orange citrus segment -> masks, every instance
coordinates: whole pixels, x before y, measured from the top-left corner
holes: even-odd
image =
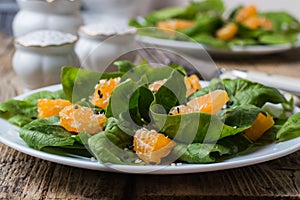
[[[75,132],[77,133],[82,132],[86,132],[92,134],[99,132],[103,130],[104,124],[106,122],[106,118],[104,114],[94,113],[94,111],[89,108],[80,106],[78,105],[70,105],[61,110],[59,114],[60,118],[60,125],[64,127],[67,130],[71,132]]]
[[[38,99],[38,104],[37,102],[38,110],[38,118],[47,118],[55,116],[59,116],[59,112],[65,107],[71,105],[71,104],[68,100],[58,99],[53,100],[51,99]]]
[[[265,115],[261,113],[259,113],[255,121],[252,126],[248,129],[244,131],[247,137],[253,141],[255,141],[260,138],[263,134],[273,126],[275,122],[274,121],[271,116],[267,113],[267,115]]]
[[[149,85],[149,89],[153,92],[157,92],[162,85],[166,83],[167,80],[165,78],[164,80],[160,80],[156,81]]]
[[[183,30],[194,26],[195,24],[195,22],[188,20],[174,19],[170,19],[172,20],[162,21],[158,22],[157,27],[159,29],[168,33],[174,34],[176,30]]]
[[[185,77],[185,83],[187,91],[186,90],[186,95],[187,97],[191,95],[193,93],[200,89],[201,89],[200,81],[198,77],[194,74],[190,75],[189,77]]]
[[[259,26],[263,28],[268,30],[272,30],[273,28],[273,23],[268,19],[263,17],[259,17]]]
[[[216,35],[217,38],[221,40],[227,41],[233,39],[237,33],[238,31],[238,26],[234,23],[230,23],[226,25],[217,30]]]
[[[252,5],[248,5],[250,6],[245,6],[238,10],[236,15],[235,18],[236,21],[241,22],[252,16],[256,15],[257,14],[257,10],[256,6]]]
[[[242,24],[248,28],[254,30],[258,28],[259,28],[260,24],[260,20],[258,16],[252,16],[248,18],[243,21]]]
[[[108,105],[110,96],[115,88],[120,82],[120,77],[111,79],[108,80],[104,79],[100,80],[98,84],[96,85],[94,93],[92,97],[91,102],[96,106],[100,108],[106,108]]]
[[[138,157],[144,161],[149,164],[158,164],[162,161],[160,160],[168,155],[169,155],[176,143],[164,135],[160,133],[158,133],[154,130],[147,130],[146,128],[142,128],[142,129],[137,130],[134,136],[134,149]]]
[[[212,114],[216,114],[229,100],[229,98],[227,92],[223,90],[216,90],[203,96],[198,97],[188,102],[187,105],[194,109],[195,111],[207,113]]]
[[[187,105],[182,105],[174,107],[170,110],[170,114],[173,115],[183,114],[195,112],[194,108],[191,107]]]

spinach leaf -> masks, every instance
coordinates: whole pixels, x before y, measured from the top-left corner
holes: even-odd
[[[120,60],[122,61],[118,61],[114,62],[114,66],[115,64],[118,68],[118,71],[122,73],[125,73],[133,69],[135,66],[132,62],[124,60]]]
[[[220,16],[215,16],[200,14],[199,16],[198,14],[196,21],[196,25],[190,28],[180,31],[188,36],[192,36],[192,37],[199,34],[204,33],[210,34],[212,36],[218,28],[222,26],[223,22]]]
[[[8,119],[8,123],[9,121],[10,123],[15,125],[19,127],[22,127],[27,124],[31,122],[34,118],[34,117],[32,118],[21,115],[16,115],[11,117]]]
[[[206,94],[212,91],[219,89],[225,89],[229,96],[231,101],[233,101],[234,105],[238,105],[249,104],[254,105],[258,107],[262,107],[266,103],[268,102],[276,104],[284,104],[285,109],[291,110],[293,109],[293,105],[285,99],[285,97],[275,88],[270,87],[263,85],[259,83],[253,82],[243,79],[222,79],[224,80],[214,79],[209,86],[198,91],[192,96],[190,98],[192,99]]]
[[[192,40],[193,40],[202,44],[211,46],[223,48],[227,48],[228,46],[226,42],[218,39],[211,35],[210,34],[202,33],[203,34],[199,34],[193,37]]]
[[[0,117],[3,118],[8,119],[12,117],[17,115],[22,116],[24,116],[30,119],[32,117],[37,117],[37,106],[31,102],[29,101],[25,101],[12,99],[1,103],[0,106]]]
[[[4,102],[0,103],[0,117],[6,119],[10,122],[18,126],[22,126],[30,122],[34,119],[36,119],[38,115],[37,108],[37,103],[38,99],[42,98],[53,99],[61,98],[62,100],[64,97],[64,93],[60,90],[58,91],[53,92],[47,91],[43,91],[35,93],[31,95],[30,95],[23,100],[19,100],[11,99]]]
[[[189,19],[194,19],[199,13],[217,15],[222,15],[225,9],[225,8],[224,4],[222,0],[206,0],[202,1],[191,1],[189,5],[186,9],[184,14],[180,16],[180,18]]]
[[[123,82],[116,87],[111,96],[107,110],[106,115],[108,117],[114,117],[120,119],[120,114],[127,112],[131,112],[131,116],[136,116],[141,117],[145,120],[149,122],[149,109],[150,105],[154,99],[152,92],[147,88],[145,86],[158,80],[161,80],[169,77],[164,85],[160,88],[156,94],[156,96],[161,97],[158,103],[160,103],[168,109],[169,109],[175,105],[179,102],[186,102],[185,93],[184,76],[182,75],[182,71],[178,71],[177,69],[181,70],[181,67],[178,68],[178,66],[157,68],[151,68],[147,65],[141,65],[134,68],[133,71],[127,73],[122,76]],[[134,121],[139,124],[138,120]]]
[[[149,25],[155,26],[157,22],[162,21],[163,21],[185,15],[186,9],[183,7],[170,7],[161,10],[152,12],[152,13],[145,17],[145,19]]]
[[[174,148],[172,154],[179,155],[178,161],[181,161],[186,163],[195,164],[202,164],[216,162],[218,158],[222,156],[223,155],[230,155],[232,154],[231,149],[221,145],[215,144],[207,144],[196,143],[187,145],[181,144],[177,144]]]
[[[24,97],[24,101],[27,101],[32,103],[33,104],[37,104],[38,99],[44,99],[42,98],[51,99],[66,99],[66,98],[63,91],[61,90],[59,90],[54,92],[48,91],[43,91],[32,94],[25,98]]]
[[[35,120],[21,128],[19,134],[20,132],[20,137],[31,147],[35,149],[41,150],[45,147],[50,147],[50,146],[54,147],[75,148],[84,149],[84,146],[79,144],[75,143],[76,141],[72,138],[72,134],[67,131],[62,127],[59,124],[59,117],[51,117],[53,118],[39,119]]]
[[[178,157],[178,161],[180,161],[192,164],[203,164],[208,163],[219,162],[225,159],[233,156],[240,152],[242,152],[252,146],[252,142],[246,138],[243,134],[239,134],[222,139],[215,144],[211,144],[195,143],[186,145],[182,144],[177,144],[174,148],[172,155]]]
[[[276,136],[277,140],[282,141],[288,140],[293,138],[298,137],[300,136],[300,113],[296,113],[289,117],[287,120],[278,131]]]
[[[165,111],[168,113],[171,109],[174,106],[182,104],[186,102],[186,88],[183,75],[174,70],[171,75],[168,79],[165,84],[162,85],[156,93],[155,95],[155,99],[156,99],[155,103],[160,105],[164,107]]]
[[[226,110],[225,111],[224,115],[222,117],[227,125],[234,127],[243,128],[248,129],[246,128],[250,128],[256,119],[259,113],[263,112],[262,109],[257,107],[253,105],[243,104],[245,105],[235,106],[237,107],[232,107]]]
[[[268,44],[272,45],[281,44],[292,44],[298,41],[298,34],[291,34],[285,35],[287,34],[272,33],[274,34],[265,34],[259,37],[259,42],[262,44]]]
[[[214,142],[222,138],[229,136],[234,135],[243,131],[250,127],[245,127],[241,128],[229,126],[223,123],[221,119],[217,116],[204,113],[198,113],[198,112],[179,115],[169,115],[161,113],[161,109],[158,105],[153,105],[150,110],[152,118],[158,130],[163,133],[167,135],[171,138],[182,143],[205,143]]]
[[[254,39],[250,38],[236,38],[228,42],[228,45],[232,47],[233,46],[247,46],[256,45],[257,43],[258,42]]]
[[[141,63],[141,64],[137,66],[128,72],[124,74],[121,78],[121,82],[126,80],[129,79],[130,79],[136,82],[140,81],[140,80],[143,76],[145,80],[146,79],[148,83],[152,83],[156,81],[165,79],[169,77],[170,77],[171,73],[175,70],[184,75],[186,75],[186,72],[182,66],[173,64],[173,65],[166,66],[162,67],[156,68],[151,67],[148,63]]]
[[[117,124],[118,124],[117,120],[113,118],[109,118],[107,126],[105,131],[99,133],[89,138],[88,141],[89,148],[94,155],[100,163],[123,164],[132,165],[136,164],[135,162],[138,158],[135,153],[123,149],[133,144],[133,137],[125,133],[119,128]],[[143,162],[139,164],[144,164]]]

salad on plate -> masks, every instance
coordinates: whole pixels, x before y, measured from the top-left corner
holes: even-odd
[[[161,10],[155,11],[146,16],[130,19],[129,25],[139,28],[139,34],[143,36],[182,41],[197,42],[209,47],[222,48],[230,48],[238,46],[262,46],[285,45],[293,45],[299,41],[300,23],[296,18],[289,13],[284,11],[276,11],[262,12],[254,5],[242,5],[237,7],[228,13],[222,0],[205,0],[201,1],[191,1],[187,7],[173,7],[165,8]]]
[[[278,143],[300,136],[300,113],[295,113],[292,99],[287,99],[276,89],[242,79],[213,79],[206,88],[196,75],[187,75],[183,67],[175,64],[157,68],[153,68],[146,62],[136,65],[126,61],[117,61],[118,71],[107,73],[101,73],[70,67],[64,67],[62,71],[62,90],[52,92],[48,91],[42,91],[34,93],[21,100],[13,99],[0,103],[0,117],[19,127],[19,135],[29,147],[46,152],[71,152],[72,154],[96,158],[97,162],[122,165],[167,165],[171,163],[187,163],[200,164],[215,163],[244,154],[249,154],[259,148],[272,143]]]

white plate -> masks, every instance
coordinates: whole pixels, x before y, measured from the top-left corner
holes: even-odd
[[[0,141],[4,144],[14,149],[29,155],[46,160],[61,164],[82,168],[103,171],[121,172],[128,173],[171,174],[177,174],[201,172],[215,171],[240,167],[260,163],[288,155],[300,149],[300,137],[280,143],[274,143],[263,147],[252,153],[251,153],[226,160],[224,162],[208,164],[186,164],[174,166],[139,166],[117,165],[103,165],[89,158],[72,155],[65,156],[52,154],[36,150],[28,147],[24,141],[19,136],[18,131],[18,127],[12,125],[5,120],[0,119]],[[32,91],[15,98],[18,99],[22,99],[32,93],[43,90],[54,91],[61,89],[61,84],[52,86]],[[299,112],[300,110],[298,109],[295,111]]]
[[[292,45],[290,44],[272,45],[240,46],[236,46],[229,48],[218,48],[209,46],[194,42],[180,41],[164,39],[157,38],[146,36],[136,36],[136,40],[147,46],[171,49],[175,51],[187,54],[195,57],[199,57],[203,52],[207,52],[213,55],[218,55],[229,56],[236,55],[240,56],[241,55],[245,56],[254,55],[263,55],[282,52],[296,48],[300,48],[300,34],[299,36],[298,42]]]

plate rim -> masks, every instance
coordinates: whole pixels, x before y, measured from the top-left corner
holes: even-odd
[[[261,163],[280,158],[300,150],[300,137],[278,143],[273,143],[265,146],[262,148],[277,148],[276,146],[284,144],[292,144],[278,152],[277,150],[270,154],[263,154],[257,157],[251,159],[247,158],[253,154],[255,155],[255,152],[228,159],[222,162],[206,164],[183,164],[179,166],[143,166],[121,165],[112,165],[102,164],[89,158],[82,159],[69,157],[49,153],[41,151],[28,147],[24,141],[18,135],[17,130],[20,128],[11,124],[5,119],[0,119],[0,123],[4,128],[0,127],[0,131],[4,129],[8,128],[7,132],[13,131],[11,132],[19,137],[14,140],[4,137],[5,133],[0,132],[0,142],[18,151],[31,156],[59,164],[86,169],[101,171],[136,174],[162,174],[160,175],[175,174],[197,173],[217,171],[231,169],[248,166]],[[41,88],[27,92],[16,97],[13,99],[21,99],[33,93],[46,90],[51,91],[62,89],[61,84]],[[22,144],[18,144],[15,140],[19,140]],[[297,107],[297,112],[300,111]]]

